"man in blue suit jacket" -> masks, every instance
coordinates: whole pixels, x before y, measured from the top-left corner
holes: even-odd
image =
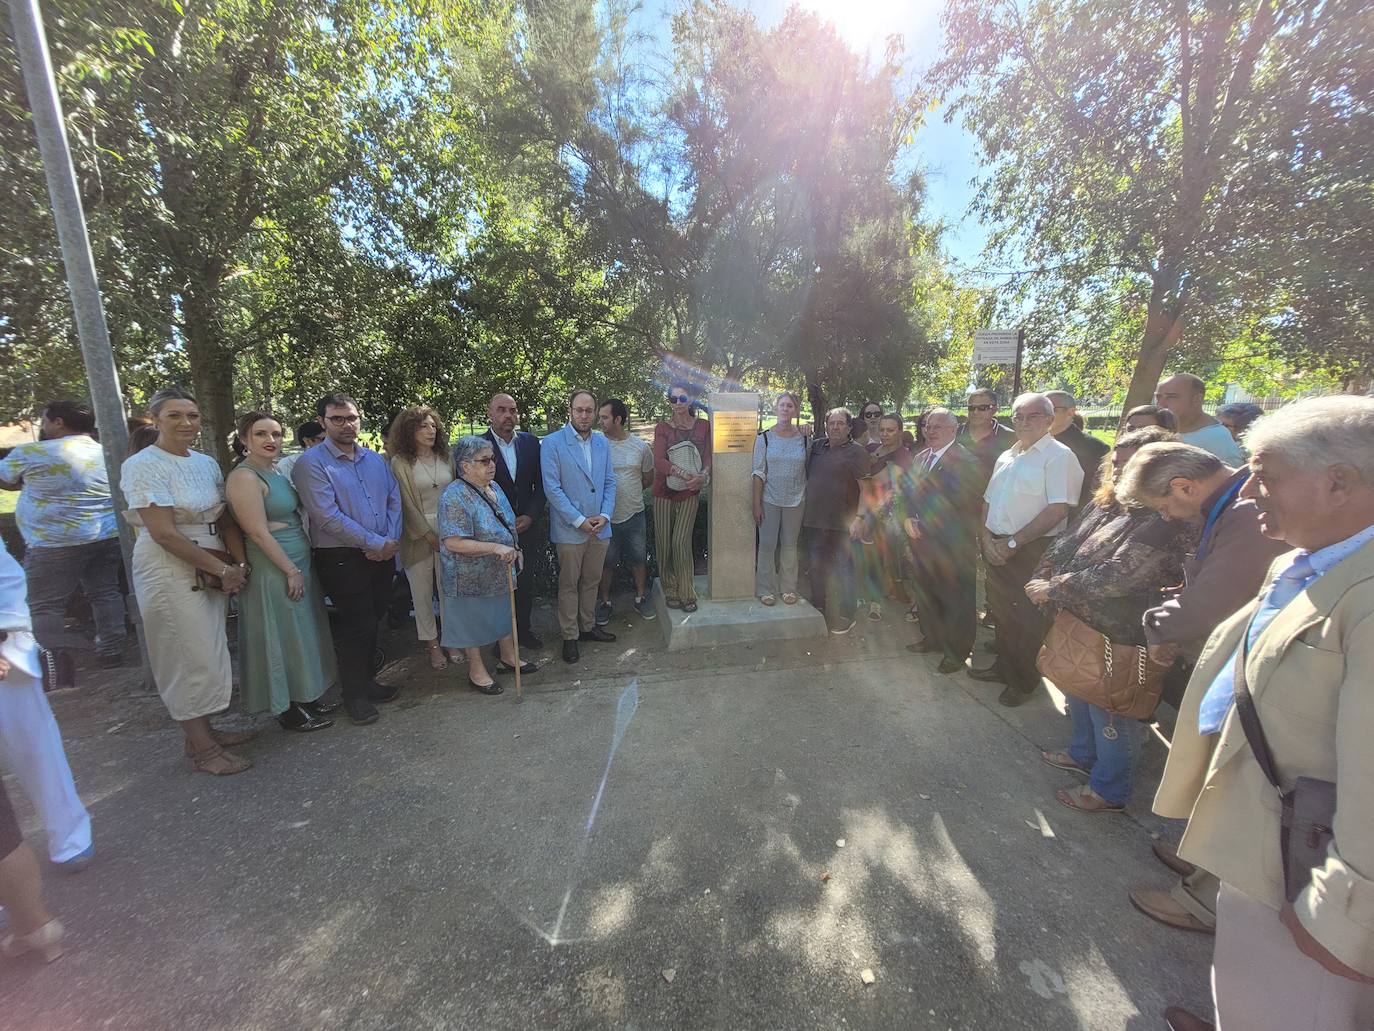
[[[616,486],[609,445],[604,436],[591,432],[598,408],[595,397],[587,390],[576,390],[570,398],[568,424],[541,441],[540,459],[545,493],[550,513],[550,539],[555,546],[559,563],[558,615],[563,642],[563,659],[570,664],[579,661],[579,640],[614,641],[616,635],[594,624],[598,585],[611,534],[610,515],[614,508]]]
[[[540,440],[533,434],[515,429],[518,419],[518,408],[513,396],[499,392],[490,399],[488,411],[490,429],[481,436],[492,442],[496,461],[495,480],[509,502],[516,517],[515,526],[523,550],[529,555],[542,546],[540,521],[545,509]],[[516,630],[521,647],[538,648],[543,644],[531,629],[531,616],[534,594],[532,578],[534,563],[527,559],[518,576],[516,586]]]

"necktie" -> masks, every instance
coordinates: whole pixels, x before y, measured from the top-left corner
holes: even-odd
[[[932,449],[928,449],[925,465],[925,470],[927,471],[932,470],[937,458],[937,453]]]
[[[1301,593],[1315,573],[1308,554],[1303,552],[1295,558],[1292,564],[1276,578],[1252,617],[1245,644],[1251,646],[1282,609]],[[1219,731],[1233,702],[1235,686],[1234,674],[1236,660],[1242,649],[1239,645],[1203,697],[1199,712],[1199,731],[1203,734],[1211,734]]]

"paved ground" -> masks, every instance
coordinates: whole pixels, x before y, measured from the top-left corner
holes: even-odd
[[[0,963],[0,1028],[36,1028],[684,1028],[1153,1029],[1170,1001],[1205,1011],[1210,940],[1161,929],[1128,906],[1129,886],[1170,881],[1148,853],[1151,833],[1178,833],[1146,814],[1085,817],[1058,807],[1051,791],[1071,779],[1039,762],[1037,746],[1063,744],[1068,726],[1047,694],[1017,711],[997,708],[995,687],[935,674],[933,659],[905,654],[906,623],[864,624],[843,640],[666,655],[654,625],[616,614],[617,644],[589,646],[582,664],[568,668],[547,649],[523,705],[462,690],[463,668],[433,674],[416,654],[387,670],[407,690],[375,726],[287,736],[272,725],[244,751],[258,765],[240,778],[193,775],[157,699],[127,697],[124,683],[54,695],[79,783],[95,817],[99,864],[77,877],[48,879],[51,898],[69,928],[70,953],[46,969],[30,961]],[[1151,787],[1164,749],[1152,740],[1143,774]]]

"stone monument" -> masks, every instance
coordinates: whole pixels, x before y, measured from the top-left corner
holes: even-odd
[[[788,640],[822,636],[827,633],[823,616],[803,599],[792,605],[764,606],[755,596],[756,526],[753,515],[753,450],[758,431],[760,395],[756,393],[714,393],[707,398],[712,427],[712,477],[704,497],[708,521],[708,576],[696,578],[699,610],[692,614],[667,607],[660,584],[655,581],[654,598],[670,651],[743,642]]]

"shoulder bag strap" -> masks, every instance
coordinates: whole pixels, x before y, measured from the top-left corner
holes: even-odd
[[[519,544],[518,535],[511,524],[507,522],[504,515],[496,504],[491,501],[482,490],[460,475],[459,479],[473,491],[489,508],[500,523],[515,539],[517,549]]]
[[[1236,665],[1234,672],[1234,704],[1246,738],[1259,765],[1272,786],[1282,795],[1280,779],[1249,688],[1245,670],[1248,651],[1251,624],[1247,624],[1244,637],[1238,650]]]

